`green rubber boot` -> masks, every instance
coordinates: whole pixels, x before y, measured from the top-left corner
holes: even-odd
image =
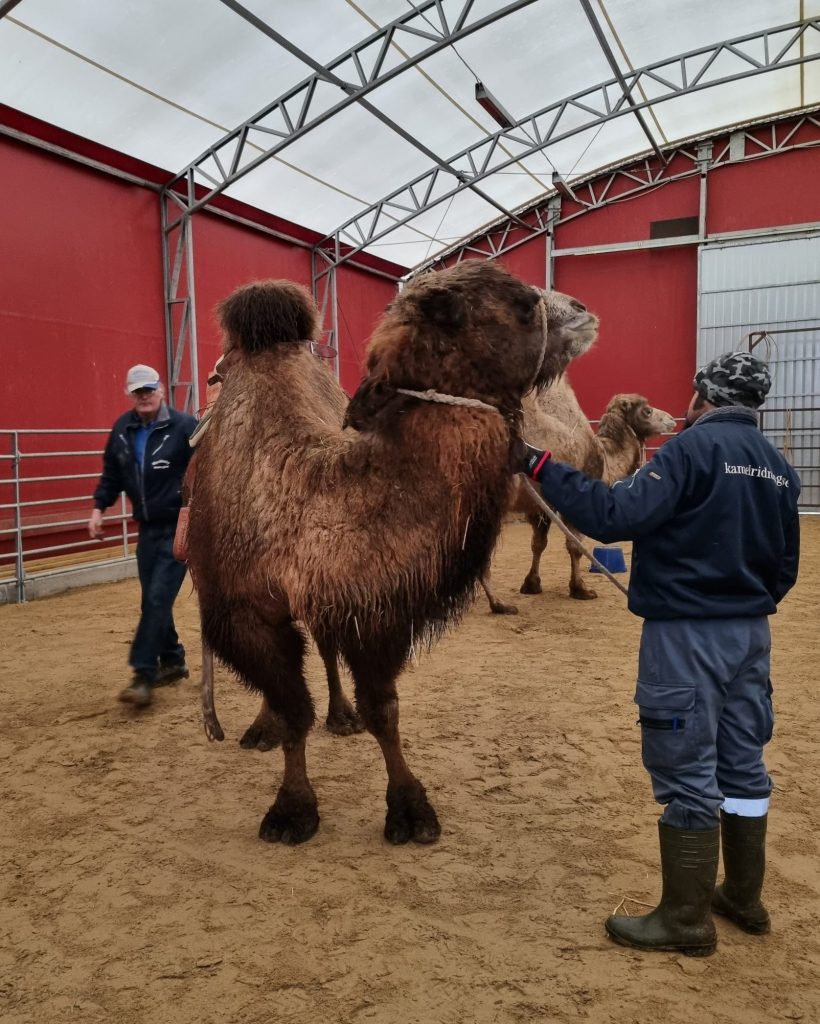
[[[712,901],[712,908],[714,912],[731,920],[746,932],[753,934],[764,934],[769,932],[771,927],[769,914],[760,900],[765,872],[765,848],[767,825],[767,815],[748,817],[721,812],[721,829],[725,877],[724,882],[716,887]]]
[[[715,884],[719,855],[719,828],[697,831],[676,829],[659,822],[659,834],[663,885],[661,901],[655,910],[641,917],[610,916],[604,924],[610,937],[620,944],[639,949],[677,952],[690,956],[708,956],[715,952],[717,937],[711,914],[711,902]]]

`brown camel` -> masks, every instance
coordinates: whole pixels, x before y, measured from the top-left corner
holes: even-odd
[[[611,484],[632,474],[641,464],[644,443],[653,436],[674,431],[676,421],[669,413],[651,407],[646,398],[638,394],[618,394],[611,399],[602,418],[596,435],[581,409],[566,373],[539,395],[529,395],[523,400],[525,438],[532,444],[550,450],[555,458],[581,469],[588,475]],[[532,527],[532,561],[530,569],[521,586],[521,593],[536,594],[541,592],[540,561],[547,544],[550,522],[539,512],[521,478],[515,477],[511,486],[510,511],[524,513]],[[568,537],[566,543],[571,569],[569,585],[570,597],[583,600],[594,599],[597,595],[585,580],[581,567],[581,548]],[[516,606],[502,602],[492,589],[488,574],[480,579],[492,611],[497,614],[516,614]],[[578,539],[582,536],[567,524]]]
[[[339,386],[303,343],[318,331],[318,310],[305,290],[290,282],[258,282],[239,289],[218,308],[226,349],[233,361],[198,453],[199,464],[189,523],[190,562],[199,592],[204,637],[212,651],[263,697],[281,722],[285,775],[258,833],[265,841],[295,843],[310,839],[319,825],[317,802],[306,768],[306,737],[315,716],[303,673],[304,623],[322,652],[340,654],[352,673],[358,712],[382,749],[388,775],[385,835],[393,843],[435,841],[441,828],[423,787],[404,760],[399,733],[396,680],[414,647],[431,641],[464,611],[496,543],[520,438],[521,398],[531,387],[547,385],[594,319],[576,301],[527,286],[493,263],[472,261],[411,282],[387,309],[369,344],[365,378],[347,408],[344,430],[332,408]]]
[[[322,649],[321,654],[324,664],[328,686],[328,707],[325,725],[330,733],[339,736],[347,736],[363,732],[365,727],[343,690],[336,655]],[[213,653],[203,636],[201,644],[202,658],[201,700],[205,732],[209,739],[223,741],[224,734],[216,713],[214,701],[214,664]],[[261,711],[239,740],[240,746],[246,749],[256,749],[263,752],[273,749],[281,743],[281,725],[263,700]],[[236,357],[235,352],[228,356],[222,356],[210,373],[207,381],[205,413],[192,439],[192,445],[197,446],[210,424],[213,408],[221,392],[224,379]],[[180,517],[182,529],[178,528],[175,556],[188,563],[187,536],[187,515],[199,459],[195,458],[190,463],[183,490],[183,511]],[[347,395],[340,389],[330,395],[327,412],[341,424],[347,405]]]

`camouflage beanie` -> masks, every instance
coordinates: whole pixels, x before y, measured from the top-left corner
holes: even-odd
[[[740,405],[756,409],[763,403],[771,387],[771,376],[766,363],[747,352],[735,352],[722,355],[714,359],[699,370],[693,380],[694,391],[707,401],[716,406]]]

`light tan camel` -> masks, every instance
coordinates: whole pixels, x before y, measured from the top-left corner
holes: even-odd
[[[281,723],[285,772],[274,803],[262,820],[259,835],[268,842],[298,843],[309,839],[319,826],[317,800],[306,772],[306,740],[315,715],[303,673],[304,623],[321,650],[341,656],[352,673],[358,712],[382,749],[388,775],[385,835],[393,843],[435,841],[441,829],[423,786],[405,763],[399,734],[396,680],[415,646],[432,641],[465,610],[494,547],[505,508],[511,471],[520,452],[521,400],[528,389],[550,383],[597,322],[578,301],[527,286],[493,263],[471,261],[411,282],[390,306],[370,341],[364,380],[347,408],[344,426],[332,410],[339,386],[303,343],[318,330],[318,312],[307,291],[289,282],[258,282],[238,290],[219,306],[225,350],[234,359],[197,455],[199,463],[189,522],[189,560],[199,593],[204,638],[213,652],[264,698]]]
[[[628,476],[640,466],[645,442],[652,436],[673,432],[676,420],[669,414],[654,408],[640,394],[618,394],[610,400],[596,435],[581,408],[567,375],[539,394],[524,398],[524,436],[531,444],[550,450],[554,458],[583,470],[588,475],[611,484]],[[520,478],[514,478],[511,488],[510,511],[525,514],[532,527],[532,564],[519,590],[526,594],[541,593],[540,561],[547,544],[550,522],[540,513]],[[567,537],[566,544],[570,560],[569,595],[577,599],[593,599],[598,595],[583,578],[580,548]],[[518,607],[501,601],[492,589],[489,575],[485,574],[481,581],[492,611],[497,614],[516,614]],[[566,523],[580,540],[581,535]]]

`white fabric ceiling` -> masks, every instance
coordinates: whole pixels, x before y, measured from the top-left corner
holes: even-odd
[[[311,74],[311,69],[218,0],[82,0],[21,0],[0,23],[0,101],[70,131],[177,173],[225,134]],[[372,91],[367,100],[435,154],[447,160],[499,129],[473,97],[478,77],[516,119],[614,77],[578,0],[538,0],[456,43]],[[327,234],[431,166],[430,158],[354,103],[227,188],[227,193],[254,206]],[[820,0],[592,0],[595,12],[623,72],[708,45],[820,15]],[[788,110],[820,104],[820,60],[655,103],[643,115],[659,145]],[[626,114],[535,153],[480,183],[484,192],[507,209],[518,209],[549,191],[553,168],[569,180],[647,150],[647,139],[633,114]],[[245,7],[323,65],[412,8],[411,0],[245,0]],[[499,217],[497,209],[469,189],[429,210],[368,247],[371,252],[407,266],[416,265]],[[476,0],[469,12],[468,24],[505,5],[505,0]],[[404,34],[385,66],[404,60],[399,49],[428,46],[430,41]],[[712,77],[732,74],[739,66],[732,54],[722,53],[711,70]],[[801,44],[805,53],[820,53],[820,32],[808,31]],[[465,0],[440,0],[451,23],[464,8]],[[327,85],[327,105],[338,102],[340,91]]]

